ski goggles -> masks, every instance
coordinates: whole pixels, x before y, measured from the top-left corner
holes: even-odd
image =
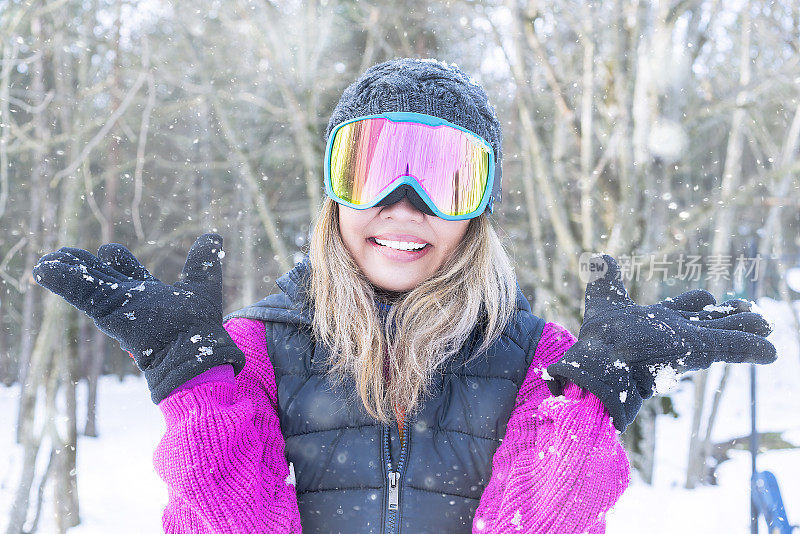
[[[438,117],[410,112],[389,112],[350,119],[336,126],[330,134],[326,148],[324,175],[326,193],[336,202],[355,209],[365,209],[397,200],[396,190],[411,188],[430,210],[423,210],[446,220],[462,220],[478,216],[488,207],[490,211],[495,177],[495,158],[491,145],[473,132]]]

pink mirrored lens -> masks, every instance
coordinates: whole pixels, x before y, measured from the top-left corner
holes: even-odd
[[[340,198],[357,205],[369,204],[390,190],[390,186],[405,175],[414,177],[439,210],[448,215],[459,215],[472,212],[480,205],[488,180],[489,154],[488,149],[477,136],[446,125],[433,126],[412,122],[396,122],[383,118],[372,118],[349,123],[338,129],[334,137],[330,161],[331,187]]]

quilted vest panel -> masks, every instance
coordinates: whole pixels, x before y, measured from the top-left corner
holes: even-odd
[[[269,357],[274,369],[278,395],[278,413],[286,446],[286,458],[294,467],[299,508],[304,533],[471,533],[471,523],[481,495],[490,478],[492,457],[503,436],[519,389],[525,377],[545,322],[531,313],[529,304],[518,287],[517,302],[518,312],[501,337],[494,342],[485,354],[470,359],[482,339],[477,327],[458,354],[448,361],[420,411],[406,422],[406,445],[403,451],[397,425],[386,426],[371,419],[353,396],[354,384],[335,385],[326,375],[328,350],[313,339],[311,328],[312,306],[306,301],[305,285],[310,267],[308,257],[276,282],[283,291],[228,316],[256,319],[265,322]],[[391,472],[399,473],[395,492],[389,491]],[[390,511],[391,493],[397,497],[396,511]]]

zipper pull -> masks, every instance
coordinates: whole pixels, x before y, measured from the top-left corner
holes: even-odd
[[[388,472],[389,484],[389,498],[388,509],[391,511],[397,510],[399,503],[399,482],[400,476],[399,472]]]

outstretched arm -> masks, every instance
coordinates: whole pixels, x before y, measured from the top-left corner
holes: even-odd
[[[166,431],[153,456],[155,469],[168,486],[169,501],[163,515],[164,531],[168,533],[302,532],[294,484],[289,474],[276,407],[276,386],[273,370],[268,357],[263,323],[246,319],[233,319],[225,323],[225,328],[247,359],[244,369],[234,378],[232,365],[215,367],[196,377],[174,391],[159,404],[165,417]]]
[[[520,390],[502,443],[495,452],[491,479],[481,498],[473,523],[473,533],[597,533],[605,532],[605,514],[617,501],[629,484],[630,476],[628,459],[603,404],[593,394],[573,384],[566,386],[563,396],[553,397],[541,375],[547,366],[560,358],[576,339],[558,323],[546,323],[526,378]]]

